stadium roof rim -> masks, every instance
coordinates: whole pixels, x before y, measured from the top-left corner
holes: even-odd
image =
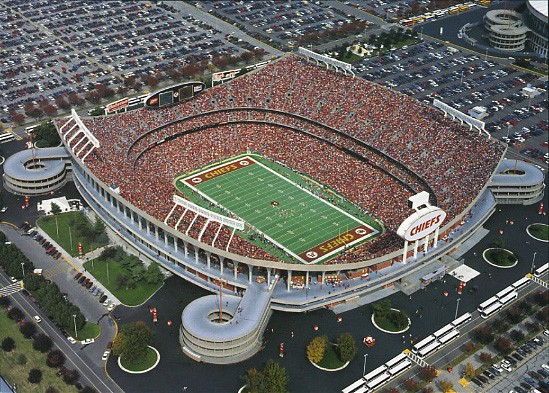
[[[548,18],[548,14],[549,2],[546,0],[528,0],[528,2],[533,9],[534,9],[546,18]]]

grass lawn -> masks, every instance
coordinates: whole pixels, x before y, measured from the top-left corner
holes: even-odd
[[[330,344],[326,349],[323,359],[316,364],[321,367],[329,369],[335,369],[343,366],[345,363],[340,360],[337,354],[335,346]]]
[[[406,315],[402,312],[397,310],[389,310],[386,317],[380,317],[376,315],[374,315],[374,319],[376,324],[381,328],[385,330],[393,332],[397,332],[402,330],[407,327],[408,324],[400,325],[398,326],[394,324],[393,323],[387,316],[391,316],[389,315],[394,314],[400,313]]]
[[[485,254],[486,259],[491,263],[495,265],[502,266],[513,266],[517,260],[513,253],[509,251],[499,248],[488,250]]]
[[[100,334],[101,329],[100,328],[97,324],[90,322],[86,322],[82,328],[78,332],[77,330],[78,335],[74,338],[80,341],[90,338],[94,338],[93,339],[97,338]]]
[[[131,371],[143,371],[148,369],[154,365],[157,359],[156,353],[152,348],[147,348],[146,356],[141,362],[133,363],[127,363],[122,360],[121,361],[122,366],[127,369]]]
[[[53,386],[61,393],[68,392],[77,392],[76,388],[66,385],[61,378],[56,376],[56,369],[49,368],[46,364],[46,355],[32,349],[32,340],[25,339],[19,331],[18,324],[7,318],[7,314],[3,309],[0,313],[0,341],[9,336],[15,340],[15,348],[10,352],[5,352],[0,349],[0,375],[10,384],[16,384],[18,392],[39,393],[43,393],[48,387]],[[28,383],[28,373],[33,368],[41,369],[43,377],[39,385]],[[23,365],[18,364],[18,359],[21,354],[25,355],[27,359],[27,363]]]
[[[544,224],[532,224],[528,229],[529,233],[536,238],[542,240],[549,240],[549,226]]]
[[[149,284],[143,281],[137,283],[137,287],[134,289],[125,289],[127,288],[116,289],[116,277],[122,274],[129,275],[129,272],[123,268],[120,264],[113,260],[102,261],[95,259],[84,264],[84,267],[114,295],[125,305],[130,306],[136,306],[142,304],[162,286],[162,283],[156,284]],[[110,282],[107,277],[107,265],[108,267]]]
[[[81,242],[84,252],[88,252],[92,249],[95,249],[106,245],[106,243],[96,243],[87,239],[83,236],[80,236],[75,226],[70,227],[70,232],[69,229],[69,223],[72,221],[77,221],[78,218],[83,216],[83,212],[68,212],[53,216],[41,217],[37,222],[37,225],[41,228],[56,242],[68,253],[73,256],[78,256],[78,244]],[[91,230],[92,224],[85,219]]]

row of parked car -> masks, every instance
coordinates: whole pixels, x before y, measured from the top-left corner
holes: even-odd
[[[505,356],[503,360],[499,363],[494,364],[490,368],[470,381],[479,387],[483,388],[497,378],[503,375],[504,371],[510,373],[516,368],[518,363],[541,349],[544,345],[546,338],[540,335],[527,342],[510,355]],[[543,393],[549,392],[549,365],[543,364],[541,368],[536,371],[532,370],[528,371],[527,376],[524,376],[524,381],[519,382],[509,393],[525,393],[537,391]],[[544,331],[545,336],[549,337],[549,330]]]
[[[112,311],[116,305],[110,302],[107,295],[98,287],[94,285],[93,281],[92,281],[80,272],[78,272],[74,277],[77,283],[88,289],[90,293],[98,298],[99,303],[102,303],[106,308],[107,306],[108,311]]]
[[[35,240],[46,250],[46,254],[50,255],[55,259],[59,259],[62,255],[62,253],[58,251],[54,245],[52,244],[45,238],[26,222],[22,224],[21,229],[23,229],[23,234],[31,237]]]

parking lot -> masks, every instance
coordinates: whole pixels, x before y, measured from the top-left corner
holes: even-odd
[[[428,105],[436,98],[466,113],[474,107],[481,106],[487,108],[487,117],[482,120],[486,123],[486,129],[492,136],[513,146],[512,150],[539,164],[547,163],[547,132],[549,128],[547,120],[547,79],[511,66],[508,60],[503,60],[477,54],[447,46],[441,42],[427,39],[425,42],[407,48],[391,51],[381,56],[364,60],[354,65],[360,76],[414,97]],[[528,86],[535,88],[539,94],[532,99],[523,93],[523,88]]]
[[[253,51],[255,46],[244,40],[226,40],[226,34],[207,23],[166,4],[140,1],[80,2],[66,2],[59,0],[44,2],[30,2],[23,0],[3,0],[0,4],[0,18],[3,28],[0,34],[0,65],[0,88],[4,93],[0,99],[0,117],[3,123],[9,123],[14,113],[27,114],[37,118],[43,114],[54,116],[58,108],[66,109],[72,104],[81,103],[87,94],[98,84],[108,85],[110,96],[117,92],[125,92],[124,79],[130,76],[138,78],[144,75],[161,76],[164,71],[181,68],[190,63],[199,63],[216,57],[232,55],[237,56],[247,51]]]

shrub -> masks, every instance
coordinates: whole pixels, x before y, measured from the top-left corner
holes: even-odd
[[[52,348],[53,344],[52,340],[45,334],[43,333],[39,333],[34,339],[33,343],[33,347],[34,349],[43,353],[47,352]]]
[[[404,388],[409,392],[416,392],[418,389],[418,383],[415,379],[411,378],[407,378],[403,383]]]
[[[486,326],[482,326],[474,330],[474,336],[480,343],[485,345],[491,343],[494,339],[494,333],[492,329],[490,327]]]
[[[34,368],[29,371],[28,381],[31,383],[36,384],[40,383],[42,379],[42,374],[41,370]]]
[[[327,344],[328,344],[328,340],[326,336],[320,336],[314,338],[308,345],[306,349],[307,357],[309,361],[316,363],[320,362],[324,357],[325,352]]]
[[[509,335],[513,341],[518,342],[524,339],[525,338],[525,334],[520,330],[516,329],[513,329],[510,333]],[[529,322],[525,323],[528,324]]]
[[[65,361],[65,355],[58,349],[56,349],[49,352],[47,357],[46,364],[50,367],[54,368],[59,367],[63,365]]]
[[[481,361],[484,363],[488,363],[491,362],[492,358],[492,355],[490,353],[486,352],[481,352],[479,356]]]
[[[4,308],[8,308],[10,306],[11,302],[10,298],[8,297],[0,297],[0,307]]]
[[[5,352],[11,352],[15,347],[15,342],[10,336],[6,337],[2,340],[1,347]]]
[[[470,341],[464,344],[464,350],[469,353],[473,351],[475,348],[474,344]]]
[[[357,348],[356,343],[354,339],[350,333],[342,333],[337,340],[337,349],[340,360],[344,362],[350,361],[356,356]]]
[[[16,307],[12,307],[8,312],[8,318],[9,318],[18,322],[19,321],[20,321],[24,318],[24,314],[23,313],[20,309]]]
[[[30,339],[36,332],[36,326],[34,323],[30,322],[26,322],[20,326],[20,331],[26,339]]]
[[[430,366],[425,366],[420,368],[419,373],[420,377],[425,381],[430,382],[435,379],[437,375],[437,371],[435,366],[429,365]]]
[[[78,381],[79,377],[79,373],[75,370],[67,370],[63,375],[63,379],[66,384],[71,385],[75,384]]]
[[[508,354],[512,351],[512,347],[511,340],[505,337],[501,336],[495,341],[494,346],[498,351],[504,354]]]
[[[22,354],[20,354],[17,359],[17,363],[20,365],[25,365],[27,363],[27,359],[26,355]]]

